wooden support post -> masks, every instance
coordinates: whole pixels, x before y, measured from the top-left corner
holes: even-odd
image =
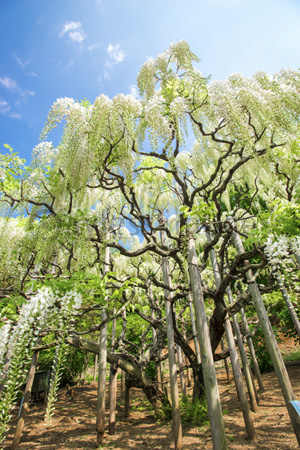
[[[182,350],[180,346],[177,344],[176,343],[176,348],[177,358],[179,370],[180,379],[181,389],[182,394],[185,396],[187,395],[186,387],[186,383],[185,378],[183,367],[184,367]],[[178,327],[178,319],[176,313],[174,313],[174,318],[176,326]]]
[[[125,395],[125,374],[124,370],[121,370],[121,389],[120,393],[121,395],[121,399],[123,399],[124,401]]]
[[[181,347],[177,344],[176,343],[176,348],[178,365],[180,373],[180,377],[181,391],[184,396],[186,396],[187,395],[185,377],[183,367],[184,366],[183,362],[182,353]]]
[[[179,396],[177,376],[177,370],[175,354],[174,326],[173,321],[173,306],[171,302],[172,300],[172,292],[166,288],[164,291],[165,302],[166,322],[167,332],[168,354],[170,378],[172,405],[172,413],[173,427],[175,446],[175,450],[182,450],[182,428],[179,401]],[[166,286],[171,286],[169,264],[167,258],[163,258],[162,263],[163,281]],[[162,244],[165,245],[166,241],[165,233],[161,231],[161,236]]]
[[[158,384],[161,385],[162,385],[161,373],[161,366],[160,362],[155,362],[156,372],[156,379]],[[158,342],[157,337],[157,332],[155,328],[156,327],[152,327],[153,337],[153,345],[154,347],[157,343]],[[153,302],[152,288],[150,285],[149,291],[149,295]],[[155,319],[155,311],[152,307],[151,311],[151,315],[152,319]],[[159,351],[155,353],[157,354],[155,355],[160,354],[160,351]]]
[[[96,419],[97,441],[97,445],[101,446],[105,429],[105,408],[106,386],[106,375],[107,353],[107,327],[106,323],[102,329],[101,328],[100,335],[99,358],[98,387],[97,398],[97,415]],[[103,276],[109,271],[109,248],[106,246],[104,259]],[[107,317],[105,309],[103,309],[101,315],[102,322],[106,321]]]
[[[125,376],[125,387],[124,404],[124,417],[127,418],[129,417],[130,411],[130,389],[129,384],[127,381],[127,376]]]
[[[300,337],[300,322],[297,315],[288,293],[285,287],[280,274],[279,271],[272,267],[273,273],[277,282],[288,309],[294,325],[297,332],[299,339]]]
[[[236,315],[232,317],[237,340],[239,349],[243,367],[245,379],[246,379],[247,388],[251,406],[252,412],[257,412],[258,410],[257,398],[257,394],[255,386],[253,382],[253,378],[251,374],[251,370],[246,351],[244,345],[238,321]],[[233,300],[231,288],[228,285],[227,291],[229,303],[233,303]]]
[[[94,365],[94,367],[93,380],[96,381],[96,379],[98,371],[98,354],[95,354]],[[97,339],[97,344],[100,344],[100,334]]]
[[[231,324],[227,313],[224,324],[226,335],[230,353],[231,360],[234,376],[238,397],[240,401],[245,424],[248,438],[253,440],[255,437],[255,431],[248,402],[238,358],[237,352],[235,344]],[[210,252],[210,257],[213,269],[214,277],[217,288],[221,285],[221,278],[218,265],[215,254],[213,248]],[[207,229],[206,236],[209,243],[211,241],[211,237],[209,232]]]
[[[242,411],[247,434],[248,438],[252,440],[255,439],[255,431],[250,409],[245,388],[239,362],[233,335],[232,329],[228,315],[227,316],[224,323],[232,365],[235,382],[237,393],[241,406]]]
[[[105,429],[105,408],[106,386],[106,375],[107,353],[107,326],[105,325],[101,330],[100,336],[99,357],[98,387],[97,406],[96,431],[97,429],[97,445],[101,446]],[[101,317],[102,321],[106,320],[107,316],[105,310],[102,310]]]
[[[24,399],[20,407],[19,417],[18,419],[14,437],[12,445],[12,449],[16,449],[19,445],[23,430],[25,418],[27,413],[31,394],[32,387],[36,370],[38,359],[38,352],[35,352],[33,355],[29,372],[25,388]]]
[[[231,377],[228,361],[226,357],[224,361],[225,363],[225,367],[227,378],[228,384],[231,384]],[[222,351],[225,349],[224,340],[222,337],[221,342],[221,347]]]
[[[197,334],[195,319],[194,314],[193,303],[193,299],[191,293],[189,293],[188,296],[189,307],[190,313],[191,322],[192,330],[194,338],[194,343],[195,351],[197,359],[198,364],[200,364],[201,360],[199,344],[199,342]]]
[[[244,309],[242,307],[240,311],[242,320],[246,335],[248,345],[251,355],[254,370],[255,374],[259,387],[262,392],[264,392],[264,388],[260,371],[252,339],[250,333],[246,316]]]
[[[191,376],[190,371],[188,365],[188,360],[184,354],[183,353],[183,357],[184,363],[187,367],[186,371],[187,375],[187,383],[188,387],[191,387],[192,383],[191,382]],[[181,317],[181,331],[184,338],[186,341],[186,331],[185,326],[184,319],[185,318]]]
[[[214,362],[209,333],[204,301],[202,286],[197,257],[194,238],[190,235],[188,248],[189,256],[189,272],[195,310],[196,324],[200,348],[205,390],[208,406],[208,410],[214,450],[227,450],[227,444],[223,417],[215,369]]]
[[[296,399],[292,387],[283,359],[279,349],[278,344],[271,325],[262,299],[257,285],[252,275],[252,271],[248,270],[246,275],[249,285],[249,290],[266,340],[274,368],[276,372],[285,401],[299,446],[300,446],[300,417],[294,414],[293,408],[290,402]],[[232,234],[233,240],[238,254],[244,254],[244,248],[239,234],[233,229]],[[232,218],[228,219],[233,223]],[[245,266],[247,266],[247,262],[245,260]]]
[[[109,434],[114,436],[115,432],[116,410],[117,383],[117,364],[111,364],[110,367],[109,390],[109,408],[110,406],[109,415]],[[111,347],[111,352],[114,352],[115,346],[116,324],[116,318],[114,318],[112,326]],[[113,314],[116,315],[116,308],[114,308]]]

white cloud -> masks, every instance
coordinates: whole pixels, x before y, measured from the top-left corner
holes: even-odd
[[[92,44],[87,47],[88,51],[91,51],[100,46],[100,44],[98,43],[94,44]]]
[[[4,115],[6,115],[11,109],[10,105],[5,100],[1,100],[0,98],[0,113]]]
[[[23,61],[15,54],[13,54],[14,57],[18,63],[21,67],[23,69],[25,69],[28,64],[29,64],[29,60]]]
[[[66,22],[63,27],[59,35],[60,38],[67,34],[70,39],[74,42],[82,42],[85,38],[86,36],[83,30],[81,22],[77,21],[78,22],[72,21],[70,22]]]
[[[17,85],[16,81],[11,79],[8,77],[2,77],[4,78],[0,78],[0,85],[4,87],[9,90],[14,91],[17,89]]]
[[[84,39],[84,38],[83,34],[79,31],[72,31],[69,33],[69,37],[70,37],[72,41],[78,42],[82,42]]]
[[[109,57],[113,60],[115,64],[117,64],[123,61],[125,57],[125,53],[121,50],[120,45],[121,44],[112,45],[111,42],[107,48],[107,51],[109,55]]]
[[[16,54],[13,54],[14,57],[19,65],[25,73],[27,75],[36,77],[37,75],[38,74],[33,71],[29,72],[26,72],[26,69],[30,62],[30,60],[28,59],[24,61],[19,58]]]
[[[110,43],[107,48],[107,52],[109,57],[105,62],[104,73],[104,78],[106,79],[110,79],[111,77],[111,72],[117,64],[118,64],[123,61],[126,55],[124,51],[121,48],[120,44],[118,44],[114,45]]]
[[[0,114],[13,118],[16,118],[21,119],[21,114],[14,112],[13,112],[11,107],[7,101],[0,99]]]
[[[25,88],[22,88],[18,85],[16,81],[10,78],[5,76],[6,77],[0,77],[0,86],[1,86],[13,92],[16,92],[24,97],[30,96],[34,96],[35,94],[35,92]]]

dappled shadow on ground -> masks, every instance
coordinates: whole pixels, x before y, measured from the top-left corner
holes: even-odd
[[[44,405],[33,406],[30,411],[19,448],[21,450],[82,450],[96,448],[96,402],[97,388],[95,383],[76,388],[74,401],[68,401],[64,389],[59,392],[54,416],[50,425],[46,426],[43,421],[45,409]],[[247,440],[242,416],[234,385],[227,383],[225,373],[221,372],[218,376],[227,436],[230,450],[291,450],[297,448],[297,444],[274,372],[262,375],[266,391],[260,397],[259,411],[252,415],[256,431],[256,438],[255,443]],[[131,413],[129,418],[124,418],[123,409],[123,403],[118,392],[118,408],[116,424],[116,433],[113,437],[105,433],[102,449],[128,450],[174,450],[170,423],[157,423],[151,411],[145,409],[146,401],[140,389],[131,388]],[[184,450],[212,450],[211,434],[208,426],[199,427],[189,426],[184,429]],[[300,398],[300,388],[299,383],[300,365],[287,368],[297,397]],[[10,433],[2,449],[9,450],[13,435]],[[16,415],[11,423],[11,430],[15,431]]]

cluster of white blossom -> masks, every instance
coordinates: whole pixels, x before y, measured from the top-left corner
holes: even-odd
[[[291,250],[297,250],[298,244],[298,239],[291,239],[287,236],[281,235],[278,237],[273,234],[270,234],[266,242],[265,249],[265,253],[267,256],[268,260],[272,267],[276,268],[283,267],[287,267],[293,263],[292,254]]]
[[[181,97],[177,96],[179,97],[175,97],[170,106],[170,110],[175,117],[178,118],[182,118],[185,116],[187,109],[186,101]]]
[[[191,155],[189,152],[185,151],[180,151],[175,160],[175,163],[179,170],[181,170],[185,172],[189,167],[191,164]]]
[[[11,328],[11,321],[7,320],[4,324],[0,330],[0,370],[4,361],[4,357],[7,351],[7,347],[9,340]]]
[[[146,96],[146,98],[150,98],[153,94],[155,90],[155,82],[156,62],[153,58],[149,58],[143,65],[138,75],[137,80],[138,87],[141,94]]]
[[[296,254],[300,255],[300,237],[298,236],[296,236],[290,240],[290,247],[293,253]]]
[[[20,267],[19,265],[12,256],[13,254],[18,253],[21,246],[21,243],[25,235],[25,220],[20,218],[10,218],[8,219],[0,218],[0,237],[1,235],[0,244],[0,273],[3,279],[7,276],[14,274],[18,271]]]
[[[22,306],[19,316],[18,322],[12,327],[8,322],[0,329],[0,363],[6,355],[10,355],[10,361],[8,369],[5,376],[5,385],[0,402],[0,409],[2,413],[2,419],[0,427],[0,443],[5,429],[6,424],[10,417],[10,412],[15,403],[19,386],[25,381],[26,371],[30,360],[32,349],[37,342],[41,331],[46,325],[50,325],[58,316],[60,324],[65,319],[66,327],[71,313],[79,309],[81,305],[82,299],[81,294],[71,291],[60,297],[49,288],[46,288],[41,290]],[[58,308],[56,305],[58,298],[62,307]]]
[[[52,106],[49,112],[45,126],[41,134],[40,139],[44,140],[52,129],[67,116],[69,108],[76,102],[73,98],[63,97],[65,98],[60,98],[56,100],[56,101]]]
[[[32,153],[32,159],[38,164],[43,166],[51,164],[53,161],[53,159],[57,152],[57,149],[54,148],[52,142],[44,141],[36,145]]]
[[[30,301],[26,303],[22,306],[17,324],[13,328],[8,347],[8,351],[12,353],[15,351],[18,346],[23,345],[25,339],[29,343],[31,338],[34,342],[48,319],[49,312],[54,306],[57,297],[49,287],[38,292],[35,296],[31,297]]]
[[[171,61],[175,62],[178,66],[179,68],[190,69],[192,68],[192,61],[199,61],[199,58],[193,53],[191,51],[188,44],[185,40],[180,40],[182,41],[175,42],[170,44],[168,52],[169,53],[171,57]]]

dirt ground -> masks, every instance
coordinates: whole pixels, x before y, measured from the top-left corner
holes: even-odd
[[[223,410],[227,411],[224,416],[229,450],[289,450],[298,448],[296,440],[278,383],[277,378],[274,372],[263,374],[263,380],[265,392],[260,395],[259,411],[252,415],[256,432],[256,440],[252,442],[246,439],[243,417],[239,405],[234,385],[228,384],[224,370],[218,373],[219,386]],[[96,397],[96,384],[94,382],[76,388],[76,393],[73,401],[67,401],[65,389],[60,390],[54,416],[51,425],[46,426],[43,421],[45,406],[41,404],[33,406],[29,413],[19,449],[24,450],[80,450],[97,448],[96,444],[95,421]],[[146,402],[141,390],[132,388],[130,392],[131,404],[130,418],[124,418],[123,407],[123,402],[120,397],[120,390],[117,400],[118,408],[116,426],[116,433],[113,437],[105,433],[102,449],[128,450],[174,450],[170,423],[157,423],[151,411],[142,409]],[[184,450],[208,450],[213,448],[209,426],[201,427],[184,427]],[[300,400],[300,365],[287,366],[288,372],[296,395]],[[12,440],[13,434],[9,433],[2,449],[9,450]],[[11,430],[14,431],[17,416],[13,417]]]

